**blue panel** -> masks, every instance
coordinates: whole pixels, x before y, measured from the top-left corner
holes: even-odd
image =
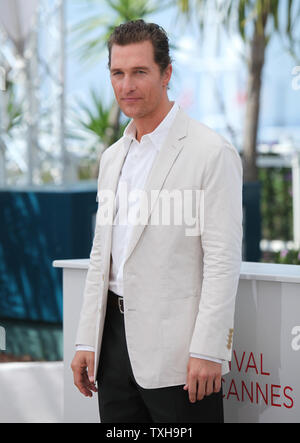
[[[244,220],[243,218],[244,226],[243,238],[244,244],[244,252],[243,261],[259,262],[261,258],[260,242],[261,240],[261,212],[260,208],[261,194],[261,186],[260,182],[246,182],[243,186],[243,198]]]
[[[52,266],[52,260],[85,258],[89,256],[93,235],[92,220],[97,208],[95,186],[93,190],[83,190],[69,191],[65,189],[60,192],[34,190],[12,191],[7,190],[0,193],[0,318],[10,318],[52,322],[62,322],[62,271]]]

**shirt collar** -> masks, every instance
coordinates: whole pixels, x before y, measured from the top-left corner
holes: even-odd
[[[141,140],[142,141],[144,137],[149,137],[156,151],[159,151],[161,147],[164,142],[169,130],[170,129],[179,109],[179,106],[175,101],[171,109],[159,125],[155,129],[155,130],[150,133],[144,135]],[[132,141],[136,139],[136,127],[132,119],[127,126],[124,131],[124,146],[128,149]]]

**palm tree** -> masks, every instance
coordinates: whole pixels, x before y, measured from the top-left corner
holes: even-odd
[[[247,61],[248,73],[246,115],[243,137],[243,154],[244,182],[258,182],[258,172],[256,164],[256,150],[260,108],[260,100],[262,85],[262,75],[267,48],[273,35],[278,32],[284,43],[285,48],[291,55],[296,56],[296,52],[299,47],[299,43],[296,39],[296,29],[300,22],[300,0],[182,0],[176,0],[181,13],[188,17],[192,14],[196,16],[201,30],[205,25],[206,17],[205,12],[212,3],[215,10],[216,16],[227,31],[231,30],[240,34],[248,50]],[[286,14],[285,23],[282,17],[282,11]]]
[[[97,14],[94,9],[92,13],[74,25],[72,31],[75,38],[74,42],[78,41],[78,53],[82,61],[86,61],[90,60],[97,61],[106,47],[106,43],[111,33],[115,27],[121,24],[132,20],[143,19],[158,10],[159,6],[158,0],[157,3],[146,0],[80,0],[75,2],[84,8],[82,10],[89,10],[91,5],[98,5],[102,8],[106,6],[109,12],[108,16]]]

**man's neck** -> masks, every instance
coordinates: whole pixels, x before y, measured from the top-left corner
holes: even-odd
[[[160,113],[156,112],[153,116],[148,116],[145,118],[138,119],[134,120],[134,121],[136,128],[136,139],[140,142],[141,138],[146,134],[153,132],[159,125],[170,111],[174,103],[175,102],[167,101],[164,106],[160,108]]]

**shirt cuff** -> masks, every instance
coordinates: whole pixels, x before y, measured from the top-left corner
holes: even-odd
[[[95,352],[95,348],[91,346],[78,344],[77,346],[76,344],[76,352],[79,351],[86,351]]]
[[[217,363],[222,364],[223,360],[207,356],[201,354],[191,353],[190,352],[190,357],[193,357],[202,359],[211,361]]]

